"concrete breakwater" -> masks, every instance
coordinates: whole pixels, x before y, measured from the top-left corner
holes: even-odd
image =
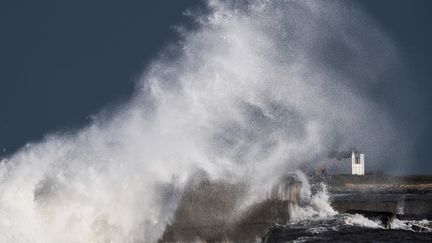
[[[332,200],[331,204],[334,209],[342,213],[351,213],[357,211],[384,212],[392,213],[400,219],[413,219],[417,220],[424,219],[432,220],[432,194],[405,194],[395,193],[391,194],[383,192],[384,193],[360,193],[338,194],[332,194]]]
[[[194,241],[217,242],[225,241],[246,242],[259,240],[268,233],[269,227],[275,224],[286,224],[290,219],[290,205],[299,205],[302,185],[294,176],[288,176],[280,180],[267,190],[263,191],[265,198],[249,205],[243,201],[250,189],[248,185],[243,183],[231,183],[224,181],[212,181],[205,177],[192,181],[183,193],[171,222],[166,228],[164,233],[158,242],[190,242]],[[389,180],[373,181],[374,177],[369,176],[361,177],[343,175],[326,181],[331,197],[331,206],[340,213],[361,214],[367,217],[382,220],[382,225],[389,228],[393,218],[406,219],[430,219],[432,215],[432,194],[425,190],[410,191],[386,190],[390,188],[414,189],[416,181],[407,183],[406,181],[395,183]],[[429,184],[423,179],[417,181],[418,184]],[[313,185],[319,185],[321,181],[316,180]],[[375,187],[369,185],[378,185]]]
[[[194,182],[184,193],[181,199],[171,224],[167,226],[164,233],[159,242],[188,242],[200,240],[208,242],[218,242],[226,240],[235,241],[254,241],[261,238],[267,231],[269,227],[275,223],[284,224],[289,221],[289,204],[298,204],[300,200],[301,182],[297,181],[294,178],[288,177],[276,184],[268,191],[266,199],[251,205],[245,208],[241,207],[243,199],[248,188],[246,184],[232,184],[224,182],[212,182],[206,179]]]
[[[409,219],[418,220],[425,219],[432,220],[432,176],[400,176],[378,175],[370,175],[362,177],[345,175],[338,175],[326,179],[332,196],[331,199],[331,204],[334,209],[341,213],[357,213],[373,215],[380,212],[384,215],[390,213],[399,219]]]

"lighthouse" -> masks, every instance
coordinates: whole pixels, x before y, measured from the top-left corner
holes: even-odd
[[[357,153],[353,151],[352,154],[351,158],[352,160],[352,174],[355,175],[364,175],[364,168],[365,170],[364,163],[364,154],[360,153]]]

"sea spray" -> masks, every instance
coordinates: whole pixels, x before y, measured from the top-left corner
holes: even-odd
[[[298,178],[302,183],[301,201],[300,204],[290,204],[290,221],[293,222],[304,220],[319,219],[331,217],[338,213],[331,207],[330,202],[330,197],[325,184],[320,182],[318,191],[314,195],[311,190],[311,186],[305,174],[298,170],[296,173]]]
[[[370,158],[379,158],[387,145],[394,146],[393,126],[383,106],[368,98],[367,90],[376,84],[378,77],[398,58],[394,46],[390,39],[351,3],[332,1],[246,1],[242,2],[208,1],[209,15],[190,15],[197,21],[198,29],[182,31],[182,40],[172,48],[167,48],[145,71],[138,85],[135,97],[108,115],[101,114],[87,127],[77,131],[51,134],[42,141],[24,148],[0,164],[0,242],[156,242],[171,220],[186,184],[197,171],[205,171],[211,180],[247,183],[252,193],[244,194],[244,202],[249,205],[265,197],[265,190],[277,178],[305,163],[313,165],[326,151],[346,149],[355,145],[368,152]],[[311,208],[321,216],[318,209],[330,210],[320,203],[326,200],[325,194],[310,197]]]

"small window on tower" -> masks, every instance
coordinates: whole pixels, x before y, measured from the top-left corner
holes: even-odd
[[[360,164],[360,159],[361,158],[357,157],[355,159],[355,164]]]

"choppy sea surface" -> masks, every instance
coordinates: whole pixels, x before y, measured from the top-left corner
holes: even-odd
[[[284,225],[276,225],[272,226],[268,233],[263,238],[263,242],[267,243],[274,242],[327,242],[331,241],[336,242],[432,242],[432,222],[427,220],[421,220],[417,221],[411,220],[401,220],[395,219],[391,224],[391,228],[387,229],[377,220],[372,220],[358,214],[338,214],[334,216],[326,218],[306,219],[294,221]]]

